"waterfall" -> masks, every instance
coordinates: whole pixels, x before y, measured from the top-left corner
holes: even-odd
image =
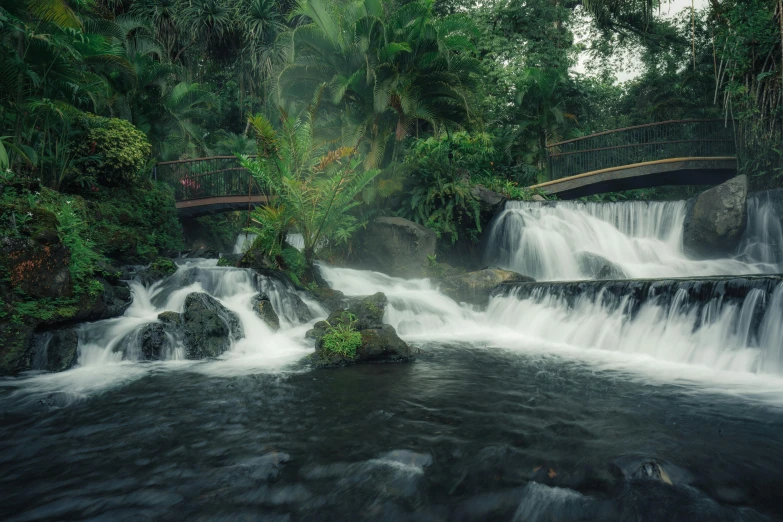
[[[617,203],[547,202],[530,202],[510,201],[492,224],[486,245],[486,262],[515,271],[542,281],[588,279],[593,278],[592,267],[596,262],[610,265],[622,272],[621,277],[630,278],[679,277],[774,272],[772,266],[736,259],[692,260],[685,256],[682,247],[682,230],[685,213],[685,202],[621,202]]]
[[[300,323],[297,315],[295,294],[302,300],[315,316],[323,317],[327,314],[319,305],[280,280],[262,276],[250,270],[216,266],[216,260],[191,260],[181,265],[171,277],[147,287],[136,281],[130,283],[133,299],[132,304],[122,317],[85,324],[79,328],[78,365],[84,367],[123,361],[141,359],[139,336],[145,326],[159,322],[158,315],[163,311],[183,312],[187,295],[194,292],[203,292],[217,299],[223,306],[238,315],[245,336],[233,343],[226,357],[246,356],[263,357],[273,365],[279,361],[291,362],[312,350],[302,336],[309,325]],[[273,332],[251,309],[251,299],[260,292],[266,294],[280,319],[281,331]],[[185,348],[170,338],[167,348],[162,355],[163,359],[175,360],[184,359]]]
[[[238,236],[233,249],[233,253],[238,254],[244,253],[252,244],[257,236],[254,234],[245,233]],[[304,246],[304,240],[302,235],[298,233],[288,233],[286,239],[288,244],[299,250],[303,250]]]
[[[725,371],[783,376],[783,282],[777,277],[707,280],[684,286],[680,280],[636,282],[602,282],[593,282],[591,289],[583,283],[525,283],[503,295],[494,295],[485,311],[461,305],[437,291],[429,280],[403,280],[379,273],[321,266],[322,275],[331,285],[349,295],[362,295],[380,291],[387,295],[390,303],[384,319],[395,327],[401,336],[408,341],[465,342],[519,349],[531,346],[567,347],[585,357],[592,351],[610,352]]]
[[[747,200],[748,212],[748,221],[747,228],[739,249],[739,257],[750,262],[763,263],[774,267],[774,271],[779,272],[783,271],[783,209],[778,202],[783,201],[783,189],[777,189],[768,191],[758,192],[750,195]]]

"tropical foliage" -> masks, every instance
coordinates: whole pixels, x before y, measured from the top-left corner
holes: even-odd
[[[363,169],[361,158],[353,148],[343,146],[335,149],[317,141],[314,135],[315,107],[311,107],[300,117],[283,117],[280,130],[276,130],[262,114],[251,120],[257,137],[259,155],[254,159],[243,157],[241,163],[253,176],[275,196],[270,204],[252,212],[253,226],[250,231],[258,234],[259,240],[268,255],[273,256],[280,253],[288,233],[299,232],[303,238],[305,258],[310,265],[318,247],[325,242],[345,242],[362,223],[348,211],[360,204],[356,197],[379,172],[375,169]]]

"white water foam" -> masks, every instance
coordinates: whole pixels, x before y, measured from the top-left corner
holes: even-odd
[[[771,273],[777,272],[777,266],[734,259],[694,260],[687,257],[682,250],[682,233],[686,202],[645,202],[589,203],[567,201],[555,203],[509,201],[493,223],[488,235],[486,254],[487,262],[530,276],[539,281],[593,279],[588,266],[590,258],[604,259],[621,269],[627,279]]]
[[[429,280],[403,280],[380,273],[322,266],[320,271],[330,285],[348,295],[365,295],[383,291],[390,300],[384,320],[396,328],[401,337],[407,341],[425,345],[429,343],[467,343],[476,347],[498,347],[546,356],[555,354],[592,363],[604,368],[659,378],[667,382],[679,379],[689,381],[696,380],[718,386],[731,383],[746,391],[772,393],[783,401],[783,298],[783,285],[778,286],[771,296],[752,289],[742,303],[729,303],[717,298],[701,308],[679,296],[668,306],[662,306],[651,300],[640,307],[636,314],[630,315],[624,303],[597,302],[586,298],[579,299],[570,307],[563,298],[543,292],[536,298],[520,299],[512,295],[493,297],[485,311],[455,301],[437,291]]]

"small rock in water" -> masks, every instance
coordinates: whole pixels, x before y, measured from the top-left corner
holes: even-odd
[[[278,331],[280,327],[279,317],[273,308],[270,299],[266,294],[260,293],[253,298],[251,305],[256,315],[274,331]]]

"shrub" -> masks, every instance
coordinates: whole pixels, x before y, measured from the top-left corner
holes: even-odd
[[[322,348],[327,355],[338,355],[352,358],[356,356],[357,349],[361,346],[362,342],[361,334],[355,327],[356,317],[349,313],[343,313],[341,317],[335,325],[329,324],[326,331],[321,340],[321,344]]]
[[[106,186],[131,186],[141,181],[141,174],[151,153],[151,146],[145,134],[128,121],[116,118],[104,118],[90,115],[84,119],[87,132],[78,149],[78,155],[86,159],[84,169],[87,175],[92,177],[100,184]]]

